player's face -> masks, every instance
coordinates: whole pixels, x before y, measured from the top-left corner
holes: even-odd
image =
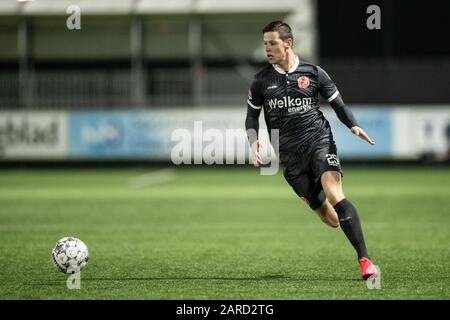
[[[285,62],[287,49],[291,47],[292,43],[291,38],[284,41],[279,37],[279,33],[276,31],[272,32],[268,32],[264,33],[264,43],[266,55],[267,59],[270,64],[279,64],[284,61]]]

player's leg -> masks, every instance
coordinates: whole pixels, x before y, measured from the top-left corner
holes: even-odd
[[[356,209],[350,201],[346,199],[342,189],[341,173],[337,171],[325,171],[321,176],[321,183],[327,198],[333,206],[339,218],[339,222],[342,229],[346,236],[357,252],[361,270],[361,276],[365,279],[378,272],[374,265],[369,259],[360,221],[359,216]]]
[[[339,220],[336,211],[327,199],[325,199],[325,200],[321,206],[317,209],[315,211],[322,221],[329,226],[335,228],[339,227]]]
[[[341,228],[346,236],[357,252],[361,270],[361,277],[366,278],[377,273],[377,270],[369,259],[366,247],[359,217],[356,209],[350,201],[345,196],[342,186],[342,172],[337,154],[337,149],[334,141],[330,138],[326,138],[316,144],[315,150],[312,157],[312,168],[316,176],[320,178],[320,184],[328,200],[335,210],[338,216]]]
[[[326,198],[324,193],[320,185],[320,181],[317,180],[311,172],[306,172],[302,171],[298,164],[293,166],[287,167],[284,171],[284,177],[299,197],[301,199],[313,210],[324,223],[331,227],[335,228],[339,226],[338,218],[334,209]]]
[[[341,173],[337,171],[326,171],[321,176],[321,183],[327,198],[335,209],[338,215],[341,227],[349,240],[355,248],[359,259],[363,257],[368,257],[359,217],[356,209],[350,201],[346,199],[342,189],[341,177]]]
[[[322,186],[326,196],[330,203],[334,207],[338,203],[344,199],[345,197],[342,186],[342,175],[340,171],[330,170],[322,173],[320,178]]]
[[[363,257],[368,257],[368,255],[357,211],[350,201],[346,199],[342,187],[342,172],[337,154],[337,147],[332,139],[327,138],[317,143],[311,161],[311,165],[314,172],[320,179],[320,185],[324,192],[326,197],[335,210],[338,216],[340,225],[343,231],[357,252],[359,260]]]

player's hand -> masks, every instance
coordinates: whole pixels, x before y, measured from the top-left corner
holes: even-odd
[[[369,144],[374,145],[375,143],[365,132],[363,129],[357,126],[353,126],[351,129],[351,132],[356,135],[360,137],[362,139],[368,142]]]
[[[251,149],[252,161],[255,167],[258,167],[263,164],[261,154],[260,156],[259,150],[264,147],[263,146],[260,140],[257,140],[252,144]]]

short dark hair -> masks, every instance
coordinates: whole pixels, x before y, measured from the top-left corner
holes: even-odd
[[[273,21],[266,25],[262,30],[263,34],[267,32],[278,32],[280,37],[283,41],[288,39],[289,38],[294,39],[293,36],[291,28],[288,24],[280,20],[276,20],[278,21]]]

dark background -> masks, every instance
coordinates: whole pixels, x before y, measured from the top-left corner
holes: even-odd
[[[342,0],[332,1],[320,0],[318,4],[319,44],[320,62],[335,79],[347,103],[378,104],[394,103],[399,104],[442,104],[450,102],[450,92],[447,88],[450,81],[450,65],[449,22],[450,2],[442,0],[434,1],[408,1],[402,0],[390,1]],[[366,28],[366,21],[370,14],[365,13],[367,7],[372,4],[378,5],[381,10],[381,29],[370,30]]]

